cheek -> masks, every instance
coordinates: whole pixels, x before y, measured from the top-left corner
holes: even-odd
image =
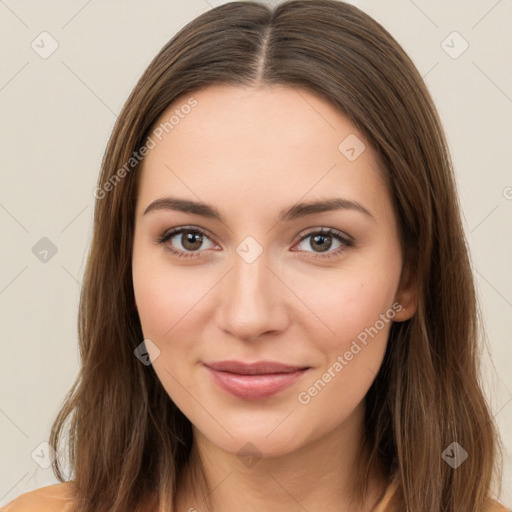
[[[216,283],[216,276],[206,270],[199,267],[174,267],[167,261],[164,251],[135,246],[132,265],[133,271],[133,286],[139,316],[145,337],[154,338],[162,342],[185,324],[190,328],[192,318],[201,311],[201,300]]]
[[[314,314],[303,317],[308,319],[309,327],[303,326],[309,332],[322,331],[322,346],[318,347],[332,359],[334,353],[347,350],[353,340],[358,338],[363,339],[365,332],[375,326],[376,322],[379,331],[384,331],[382,337],[386,337],[386,326],[390,325],[389,317],[383,326],[380,320],[382,314],[386,314],[392,307],[394,299],[399,272],[399,267],[388,272],[377,269],[367,269],[354,266],[337,273],[327,280],[317,279],[295,279],[296,286],[301,288],[296,293],[301,297],[305,297],[304,301],[306,305]],[[392,310],[387,316],[392,318],[394,314]],[[319,344],[318,336],[315,343]]]
[[[317,294],[314,298],[319,315],[329,328],[323,335],[310,340],[322,354],[323,363],[299,391],[297,400],[312,417],[324,417],[323,429],[331,429],[348,417],[363,399],[379,371],[386,350],[389,333],[397,307],[393,308],[394,287],[374,274],[365,278],[357,277],[350,279],[346,277],[331,294]],[[329,416],[325,417],[325,410],[331,410]]]
[[[183,390],[193,388],[193,379],[188,370],[193,361],[198,339],[200,339],[200,326],[196,319],[201,310],[201,300],[215,281],[214,276],[205,275],[203,279],[192,278],[191,272],[198,272],[198,267],[188,269],[184,268],[173,268],[166,260],[165,255],[149,248],[135,246],[132,265],[133,287],[144,338],[152,341],[158,348],[157,357],[152,357],[152,366],[167,393],[180,408],[186,407],[190,396]]]
[[[180,288],[180,284],[173,279],[172,284],[164,273],[153,275],[147,272],[144,277],[138,281],[134,281],[134,287],[138,310],[139,315],[143,331],[146,337],[162,340],[186,314],[187,310],[186,306],[196,297],[192,287],[186,288]],[[176,290],[181,290],[177,294]],[[174,293],[170,292],[174,289]]]

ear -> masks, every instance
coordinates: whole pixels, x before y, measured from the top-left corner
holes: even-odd
[[[395,298],[395,302],[401,306],[401,309],[396,309],[396,313],[394,319],[397,322],[402,322],[410,319],[416,313],[418,302],[418,286],[416,273],[408,266],[404,265],[398,289]]]

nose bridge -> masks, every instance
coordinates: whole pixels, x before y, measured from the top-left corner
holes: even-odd
[[[233,256],[233,263],[232,268],[225,280],[218,307],[218,320],[220,327],[238,338],[253,338],[265,332],[283,329],[284,312],[280,306],[279,291],[276,287],[276,280],[272,273],[267,267],[269,263],[269,253],[251,240],[246,240],[239,245]]]
[[[270,273],[267,266],[269,264],[267,251],[256,256],[252,256],[250,250],[247,254],[248,257],[242,253],[242,243],[237,249],[237,253],[233,259],[233,269],[231,273],[231,281],[230,286],[237,297],[239,302],[249,299],[249,302],[254,302],[264,296],[268,296],[270,290],[269,275]]]

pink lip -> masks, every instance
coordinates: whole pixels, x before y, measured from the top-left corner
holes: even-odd
[[[273,395],[292,385],[307,371],[309,367],[291,366],[269,361],[263,361],[249,364],[235,361],[224,361],[213,363],[204,363],[217,385],[232,395],[247,400],[255,400],[265,398]]]

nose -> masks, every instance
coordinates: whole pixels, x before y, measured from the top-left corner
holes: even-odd
[[[286,305],[286,288],[276,276],[276,271],[270,268],[266,252],[263,252],[256,260],[249,263],[237,254],[234,254],[232,268],[223,280],[223,285],[218,291],[218,305],[216,309],[216,323],[224,331],[239,339],[249,341],[255,340],[265,334],[269,335],[284,331],[289,323],[288,309]]]

